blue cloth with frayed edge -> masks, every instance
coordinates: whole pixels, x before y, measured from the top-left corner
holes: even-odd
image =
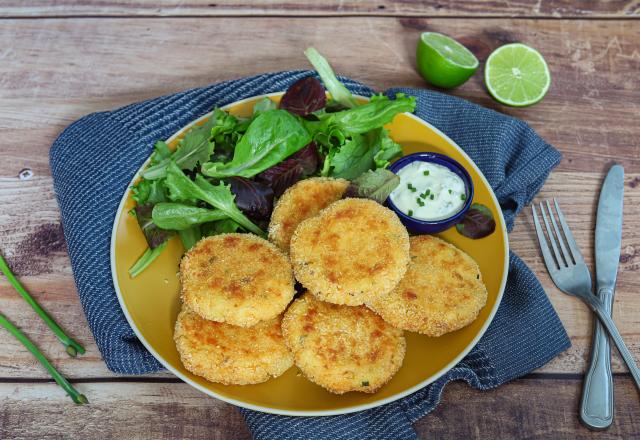
[[[117,373],[140,374],[161,370],[162,366],[139,342],[120,309],[111,278],[109,253],[112,226],[119,202],[135,172],[149,156],[155,140],[167,138],[183,126],[213,109],[247,97],[284,90],[296,80],[315,73],[308,71],[290,71],[266,74],[220,83],[130,105],[117,110],[88,115],[65,129],[50,149],[50,163],[66,241],[79,296],[97,344],[109,369]],[[341,416],[300,418],[273,415],[241,409],[255,439],[376,439],[417,438],[411,424],[438,406],[445,384],[453,380],[463,380],[477,389],[489,389],[536,369],[570,346],[567,334],[534,274],[517,256],[511,253],[509,274],[502,302],[492,323],[475,348],[454,368],[434,383],[403,399],[371,410]],[[400,92],[417,97],[416,115],[438,128],[464,149],[482,171],[495,191],[510,231],[517,213],[531,201],[561,157],[560,153],[542,139],[524,122],[451,96],[420,89],[397,88],[384,92],[390,97]],[[347,78],[340,78],[352,93],[368,96],[374,92],[366,86]]]

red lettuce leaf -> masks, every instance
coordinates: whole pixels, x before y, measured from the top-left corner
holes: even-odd
[[[456,226],[457,231],[468,238],[477,239],[483,238],[493,233],[496,227],[496,222],[490,209],[482,204],[474,203],[467,212],[460,222]]]
[[[305,116],[315,111],[322,109],[326,104],[326,98],[325,89],[317,78],[311,76],[300,79],[290,86],[282,98],[279,107],[299,116]]]
[[[141,229],[150,248],[153,249],[159,246],[175,234],[175,232],[159,228],[152,220],[152,213],[154,204],[150,203],[140,205],[136,205],[134,210],[136,218]]]
[[[250,218],[256,220],[268,220],[271,214],[273,207],[274,192],[268,185],[242,177],[237,176],[226,179],[226,181],[230,186],[231,191],[235,196],[235,204],[242,212]]]
[[[282,195],[284,191],[302,178],[306,177],[315,173],[320,165],[320,158],[315,143],[312,142],[302,149],[295,153],[285,160],[277,164],[257,175],[256,179],[272,188],[275,196],[278,197]]]

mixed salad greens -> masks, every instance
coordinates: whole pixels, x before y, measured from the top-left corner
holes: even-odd
[[[352,180],[347,196],[374,198],[382,203],[399,182],[398,176],[385,169],[391,161],[402,154],[401,146],[393,141],[383,127],[399,113],[414,111],[416,98],[398,94],[392,99],[382,95],[373,96],[368,102],[359,103],[337,78],[329,64],[314,48],[308,48],[305,54],[320,76],[322,83],[314,76],[305,77],[292,84],[283,96],[278,106],[268,98],[263,98],[254,107],[250,118],[237,117],[217,108],[203,124],[189,128],[173,153],[163,140],[156,143],[149,164],[132,190],[136,206],[130,212],[135,215],[148,244],[148,249],[128,271],[132,277],[139,275],[162,251],[171,237],[178,234],[186,250],[204,236],[232,232],[247,232],[264,236],[275,200],[289,187],[301,179],[313,176],[327,176]],[[327,99],[325,87],[332,97]]]

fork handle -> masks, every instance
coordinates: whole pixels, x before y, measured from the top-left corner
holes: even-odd
[[[607,312],[602,301],[592,294],[589,303],[589,304],[596,314],[608,332],[610,336],[624,360],[635,382],[637,388],[640,390],[640,371],[631,353],[624,342],[615,324]]]
[[[596,319],[589,367],[585,376],[580,409],[580,417],[583,423],[591,429],[598,430],[605,429],[612,424],[614,412],[614,392],[611,368],[610,352],[611,353],[608,335],[600,322]],[[599,288],[598,296],[603,303],[608,316],[611,316],[611,311],[614,293],[613,289]]]

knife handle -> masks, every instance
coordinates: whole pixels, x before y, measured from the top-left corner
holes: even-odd
[[[598,430],[606,429],[612,424],[614,411],[614,398],[611,368],[611,353],[608,335],[600,322],[596,318],[590,364],[585,377],[580,408],[580,417],[584,424],[591,429]],[[614,293],[612,289],[600,288],[597,295],[603,303],[606,313],[611,316]]]

